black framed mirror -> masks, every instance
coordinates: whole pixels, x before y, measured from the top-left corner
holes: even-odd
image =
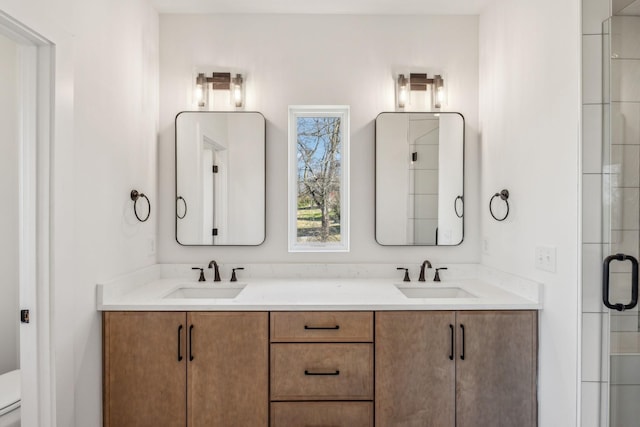
[[[376,210],[375,231],[376,241],[382,245],[410,246],[414,245],[437,246],[459,245],[463,240],[464,232],[464,118],[459,112],[400,113],[382,113],[376,118],[375,167],[376,191]]]
[[[264,116],[257,112],[197,112],[180,112],[175,118],[176,144],[175,150],[176,182],[175,215],[176,219],[176,241],[182,245],[259,245],[265,240],[265,185],[266,137]]]

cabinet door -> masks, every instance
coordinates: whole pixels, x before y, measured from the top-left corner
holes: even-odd
[[[186,425],[186,398],[185,394],[186,378],[186,315],[182,312],[105,312],[103,316],[103,349],[104,425],[108,427],[154,427],[158,426],[175,427]]]
[[[451,312],[377,312],[375,320],[375,417],[377,426],[392,427],[451,427],[455,425],[455,395],[454,391],[455,379],[455,362],[452,358],[452,335],[455,324],[455,314]]]
[[[188,364],[188,427],[268,426],[268,314],[261,312],[252,313],[240,312],[189,312],[188,319],[190,341],[187,353],[190,360]]]
[[[457,313],[457,330],[459,342],[457,355],[456,392],[456,414],[458,427],[492,426],[497,427],[533,427],[537,425],[536,381],[537,375],[537,319],[536,312],[528,311],[470,311]]]

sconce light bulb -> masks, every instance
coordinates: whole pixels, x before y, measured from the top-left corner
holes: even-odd
[[[444,89],[442,86],[437,88],[437,92],[436,97],[437,95],[437,100],[438,106],[441,106],[444,102]]]
[[[235,85],[234,88],[234,94],[235,106],[238,107],[242,106],[242,90],[241,86],[237,85]]]
[[[237,74],[232,80],[232,87],[233,89],[232,94],[234,103],[236,108],[242,107],[243,103],[243,78],[241,74]]]
[[[200,107],[205,107],[208,102],[206,90],[208,90],[207,85],[207,79],[204,73],[198,73],[196,80],[196,87],[194,95],[195,100],[199,108]]]
[[[203,88],[199,85],[198,85],[195,90],[195,94],[194,94],[197,105],[201,107],[204,106],[204,102],[203,97],[204,99]]]
[[[399,108],[404,108],[407,102],[408,94],[408,86],[409,82],[407,78],[405,78],[404,74],[400,74],[397,79],[398,105]]]
[[[406,86],[400,88],[398,102],[400,108],[404,108],[406,103],[407,95],[407,93]]]

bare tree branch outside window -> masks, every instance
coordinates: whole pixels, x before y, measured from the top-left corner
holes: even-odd
[[[298,117],[296,122],[297,134],[297,242],[340,242],[341,238],[340,225],[341,153],[341,117]]]

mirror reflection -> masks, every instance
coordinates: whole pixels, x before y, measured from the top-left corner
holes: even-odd
[[[464,171],[464,117],[458,113],[381,113],[376,120],[376,241],[382,245],[459,245],[463,239],[464,196],[463,191]]]
[[[265,118],[258,112],[181,112],[176,117],[176,240],[183,245],[260,245],[265,239]]]

